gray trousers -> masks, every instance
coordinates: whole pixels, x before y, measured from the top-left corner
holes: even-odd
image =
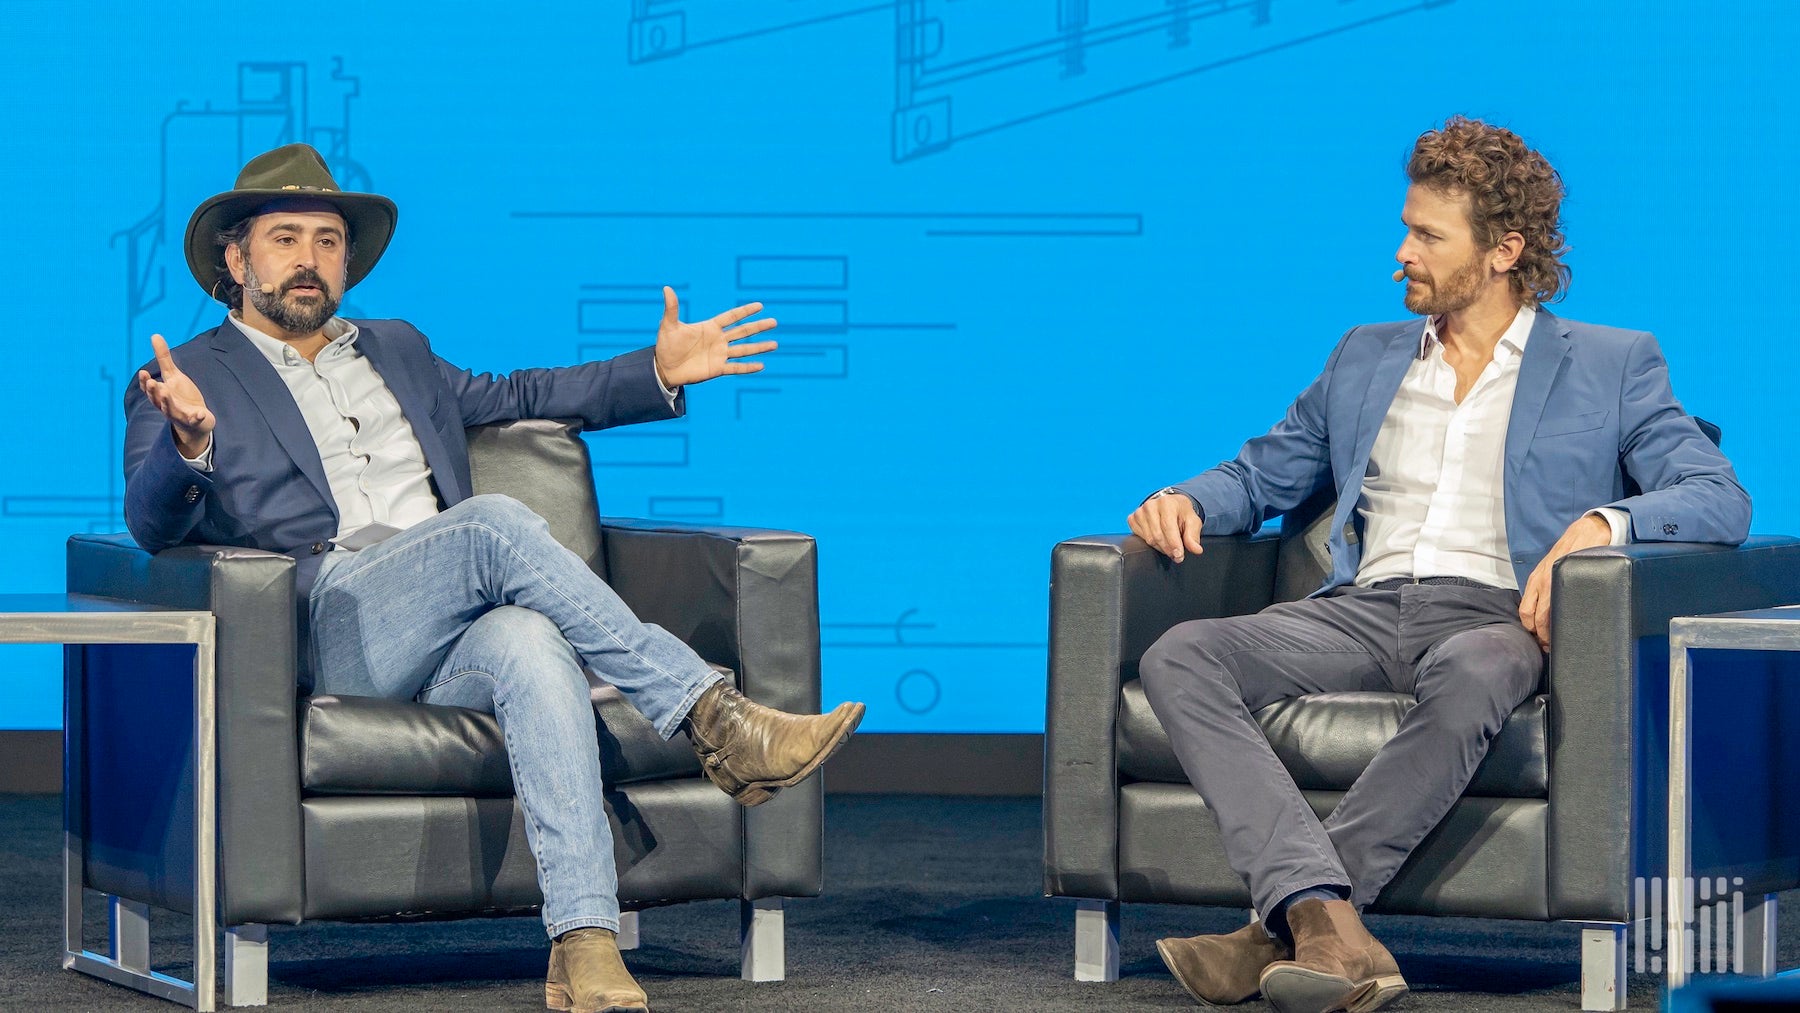
[[[1319,886],[1345,887],[1359,910],[1372,903],[1415,847],[1457,801],[1509,713],[1538,689],[1545,655],[1517,618],[1519,592],[1452,585],[1407,585],[1389,592],[1347,586],[1317,598],[1278,604],[1254,615],[1185,622],[1169,630],[1144,656],[1140,671],[1143,687],[1186,775],[1217,818],[1229,863],[1248,885],[1258,911],[1267,916],[1282,899],[1299,890]],[[1251,712],[1284,698],[1335,691],[1381,691],[1411,694],[1418,702],[1325,821],[1320,822],[1271,748]]]

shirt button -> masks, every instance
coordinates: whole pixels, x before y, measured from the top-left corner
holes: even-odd
[[[321,542],[316,542],[311,545],[311,552],[314,554],[321,554],[325,549],[325,543]]]

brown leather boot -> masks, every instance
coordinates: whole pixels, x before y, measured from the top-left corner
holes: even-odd
[[[844,703],[825,715],[795,715],[766,707],[752,701],[722,681],[703,693],[684,720],[706,776],[741,805],[751,807],[768,800],[779,789],[793,786],[811,774],[845,742],[858,726],[866,708],[860,703]]]
[[[1288,928],[1294,941],[1294,958],[1270,964],[1260,975],[1261,991],[1279,1013],[1368,1013],[1379,1008],[1406,992],[1408,987],[1389,951],[1368,932],[1352,904],[1344,900],[1307,900],[1292,904],[1287,913]]]
[[[1260,990],[1260,973],[1272,962],[1290,958],[1292,954],[1286,944],[1269,936],[1259,921],[1227,934],[1161,939],[1156,945],[1165,965],[1189,994],[1204,1003],[1224,1005],[1243,1002],[1255,996]]]
[[[648,1013],[646,995],[625,968],[613,930],[592,927],[570,930],[553,941],[545,989],[547,1009],[572,1013]]]

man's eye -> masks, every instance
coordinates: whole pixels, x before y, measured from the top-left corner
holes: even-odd
[[[328,248],[333,247],[336,245],[335,241],[329,238],[320,239],[320,244],[324,247]]]

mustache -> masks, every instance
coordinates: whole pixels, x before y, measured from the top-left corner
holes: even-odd
[[[329,297],[331,293],[323,278],[315,271],[309,268],[299,268],[283,285],[281,291],[283,295],[297,287],[306,286],[319,289],[325,296]]]

